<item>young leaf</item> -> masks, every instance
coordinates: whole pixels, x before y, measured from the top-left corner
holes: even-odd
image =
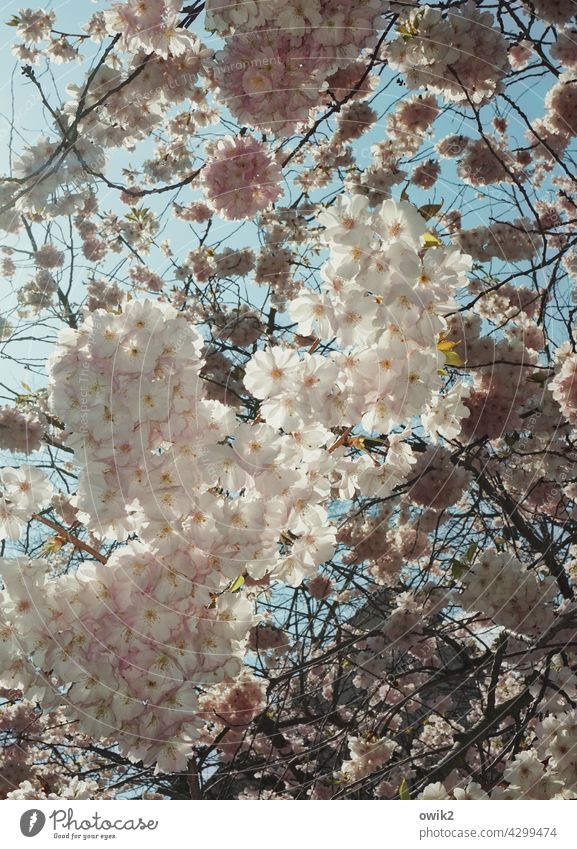
[[[444,201],[439,202],[441,203],[433,203],[425,204],[418,209],[421,216],[427,221],[434,216],[439,212],[443,205]]]
[[[406,778],[403,778],[400,784],[399,789],[399,798],[402,800],[411,800],[410,792],[408,783]]]
[[[454,351],[444,351],[445,357],[445,361],[446,365],[454,366],[456,367],[463,366],[464,362],[460,356]]]
[[[437,247],[441,247],[443,243],[440,239],[433,234],[429,232],[423,234],[423,240],[425,248]]]
[[[452,559],[450,562],[451,568],[451,572],[452,576],[455,580],[459,580],[468,570],[468,566],[460,560],[456,559]]]
[[[232,582],[228,589],[229,592],[233,593],[238,591],[242,587],[245,582],[245,578],[241,575]]]
[[[453,341],[446,339],[441,339],[437,345],[437,349],[440,351],[450,351],[457,346],[461,340]]]

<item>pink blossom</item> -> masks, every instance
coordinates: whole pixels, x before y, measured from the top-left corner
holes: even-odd
[[[258,212],[268,208],[283,193],[280,186],[281,170],[273,156],[263,144],[249,136],[235,138],[229,137],[210,147],[208,151],[209,159],[203,171],[203,179],[205,196],[215,210],[225,218],[234,219],[252,218]]]

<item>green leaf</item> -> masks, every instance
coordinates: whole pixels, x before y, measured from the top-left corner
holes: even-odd
[[[423,240],[425,248],[436,247],[441,247],[443,243],[440,239],[433,234],[428,232],[423,235]]]
[[[151,209],[143,207],[140,208],[136,207],[132,207],[130,213],[126,214],[126,219],[132,221],[136,223],[141,223],[145,221],[149,215]]]
[[[466,554],[466,559],[467,563],[471,563],[472,560],[477,551],[478,547],[477,543],[472,543],[468,548]]]
[[[461,340],[452,341],[444,338],[438,342],[437,347],[438,351],[450,351],[455,348],[459,343],[460,345]]]
[[[432,203],[426,204],[420,207],[418,211],[423,218],[427,221],[434,216],[439,212],[443,205],[444,201],[439,202],[441,203]]]
[[[451,366],[458,367],[464,365],[464,362],[457,352],[453,351],[444,351],[445,360],[445,364]]]
[[[399,789],[399,798],[402,800],[411,800],[410,792],[408,783],[406,778],[403,778],[400,784]]]
[[[228,589],[229,592],[233,593],[238,591],[245,584],[245,580],[244,576],[240,575],[232,582]]]
[[[457,559],[452,559],[450,562],[452,576],[455,580],[459,580],[468,570],[468,565]]]

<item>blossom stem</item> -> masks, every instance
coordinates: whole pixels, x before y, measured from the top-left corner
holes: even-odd
[[[55,531],[58,535],[63,537],[76,548],[84,551],[103,564],[107,563],[107,558],[102,555],[95,549],[67,531],[56,523],[38,514],[34,513],[32,517]]]
[[[340,436],[332,446],[328,449],[328,453],[332,453],[344,443],[352,431],[354,427],[350,426]]]

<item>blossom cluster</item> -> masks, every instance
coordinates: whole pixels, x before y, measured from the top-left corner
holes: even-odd
[[[38,700],[56,700],[64,689],[66,703],[88,731],[98,736],[115,736],[129,756],[155,762],[163,769],[181,768],[203,717],[196,710],[196,685],[234,680],[239,673],[244,640],[254,622],[249,601],[225,589],[245,572],[258,580],[269,573],[296,585],[332,554],[334,534],[321,503],[331,488],[316,463],[329,434],[322,430],[298,437],[278,434],[267,425],[237,423],[233,409],[203,397],[201,337],[187,319],[169,306],[133,300],[119,315],[96,310],[78,330],[64,330],[50,362],[51,412],[63,420],[81,472],[74,502],[79,520],[98,538],[124,540],[137,529],[141,541],[120,549],[103,565],[85,565],[72,574],[50,580],[41,562],[18,559],[3,563],[3,619],[12,638],[4,643],[5,684],[28,688],[39,680]],[[19,472],[3,471],[5,524],[8,535],[17,536],[24,520],[47,499],[42,473],[24,468]],[[17,627],[14,617],[28,617],[24,628]]]
[[[166,60],[170,55],[179,56],[187,52],[195,38],[179,25],[179,14],[182,8],[182,0],[127,0],[127,2],[117,3],[104,12],[104,23],[109,34],[121,33],[124,49],[135,52],[142,50],[155,53]]]
[[[533,571],[529,571],[518,559],[508,553],[490,550],[483,553],[462,578],[464,588],[459,600],[465,609],[480,611],[488,616],[497,624],[516,632],[524,634],[542,633],[553,620],[553,610],[552,603],[555,597],[555,581],[549,576],[540,576]]]
[[[46,475],[33,465],[24,465],[17,468],[5,468],[0,470],[0,540],[8,539],[17,540],[22,530],[34,513],[48,505],[52,494],[52,487]]]
[[[295,405],[288,392],[289,383],[296,379],[315,389],[315,395],[303,392],[300,415],[305,421],[319,420],[327,426],[355,426],[359,421],[366,432],[386,434],[399,425],[409,425],[412,416],[418,416],[441,388],[439,369],[445,363],[438,346],[440,334],[447,328],[443,315],[451,310],[457,290],[464,285],[471,258],[437,242],[426,247],[427,224],[414,207],[406,202],[386,201],[370,212],[368,198],[359,196],[339,199],[318,216],[325,228],[323,236],[330,249],[330,258],[322,270],[323,282],[319,293],[304,288],[290,303],[290,315],[298,322],[299,332],[327,341],[336,338],[342,349],[328,360],[310,353],[298,364],[294,358],[283,367],[283,379],[263,385],[263,391],[279,399],[274,405],[264,403],[262,413],[265,418],[272,413],[275,424],[281,426]],[[306,370],[297,378],[298,368]]]
[[[274,2],[262,0],[246,3],[232,3],[215,0],[207,4],[207,26],[227,37],[225,47],[215,55],[214,77],[220,98],[239,121],[248,126],[269,130],[278,136],[289,135],[309,118],[310,111],[321,105],[324,90],[330,89],[333,75],[337,84],[342,86],[342,80],[335,75],[346,70],[358,59],[359,52],[374,45],[382,22],[383,4],[376,0],[342,3],[335,0],[293,0]],[[353,72],[353,87],[358,79]]]
[[[236,139],[232,138],[221,140],[209,149],[209,160],[203,171],[203,178],[206,197],[214,209],[225,217],[235,219],[252,218],[260,211],[269,207],[281,194],[280,182],[282,174],[279,166],[263,144],[248,136]]]
[[[470,0],[466,4],[444,14],[441,10],[426,6],[409,13],[401,22],[398,37],[387,46],[386,54],[389,64],[404,75],[408,85],[412,88],[425,87],[442,95],[446,100],[480,105],[487,102],[498,92],[500,84],[508,70],[507,41],[494,29],[492,12],[478,10],[476,4]]]
[[[43,423],[36,415],[25,413],[17,408],[3,405],[0,409],[0,449],[16,452],[31,453],[41,448],[41,441],[45,428]]]

